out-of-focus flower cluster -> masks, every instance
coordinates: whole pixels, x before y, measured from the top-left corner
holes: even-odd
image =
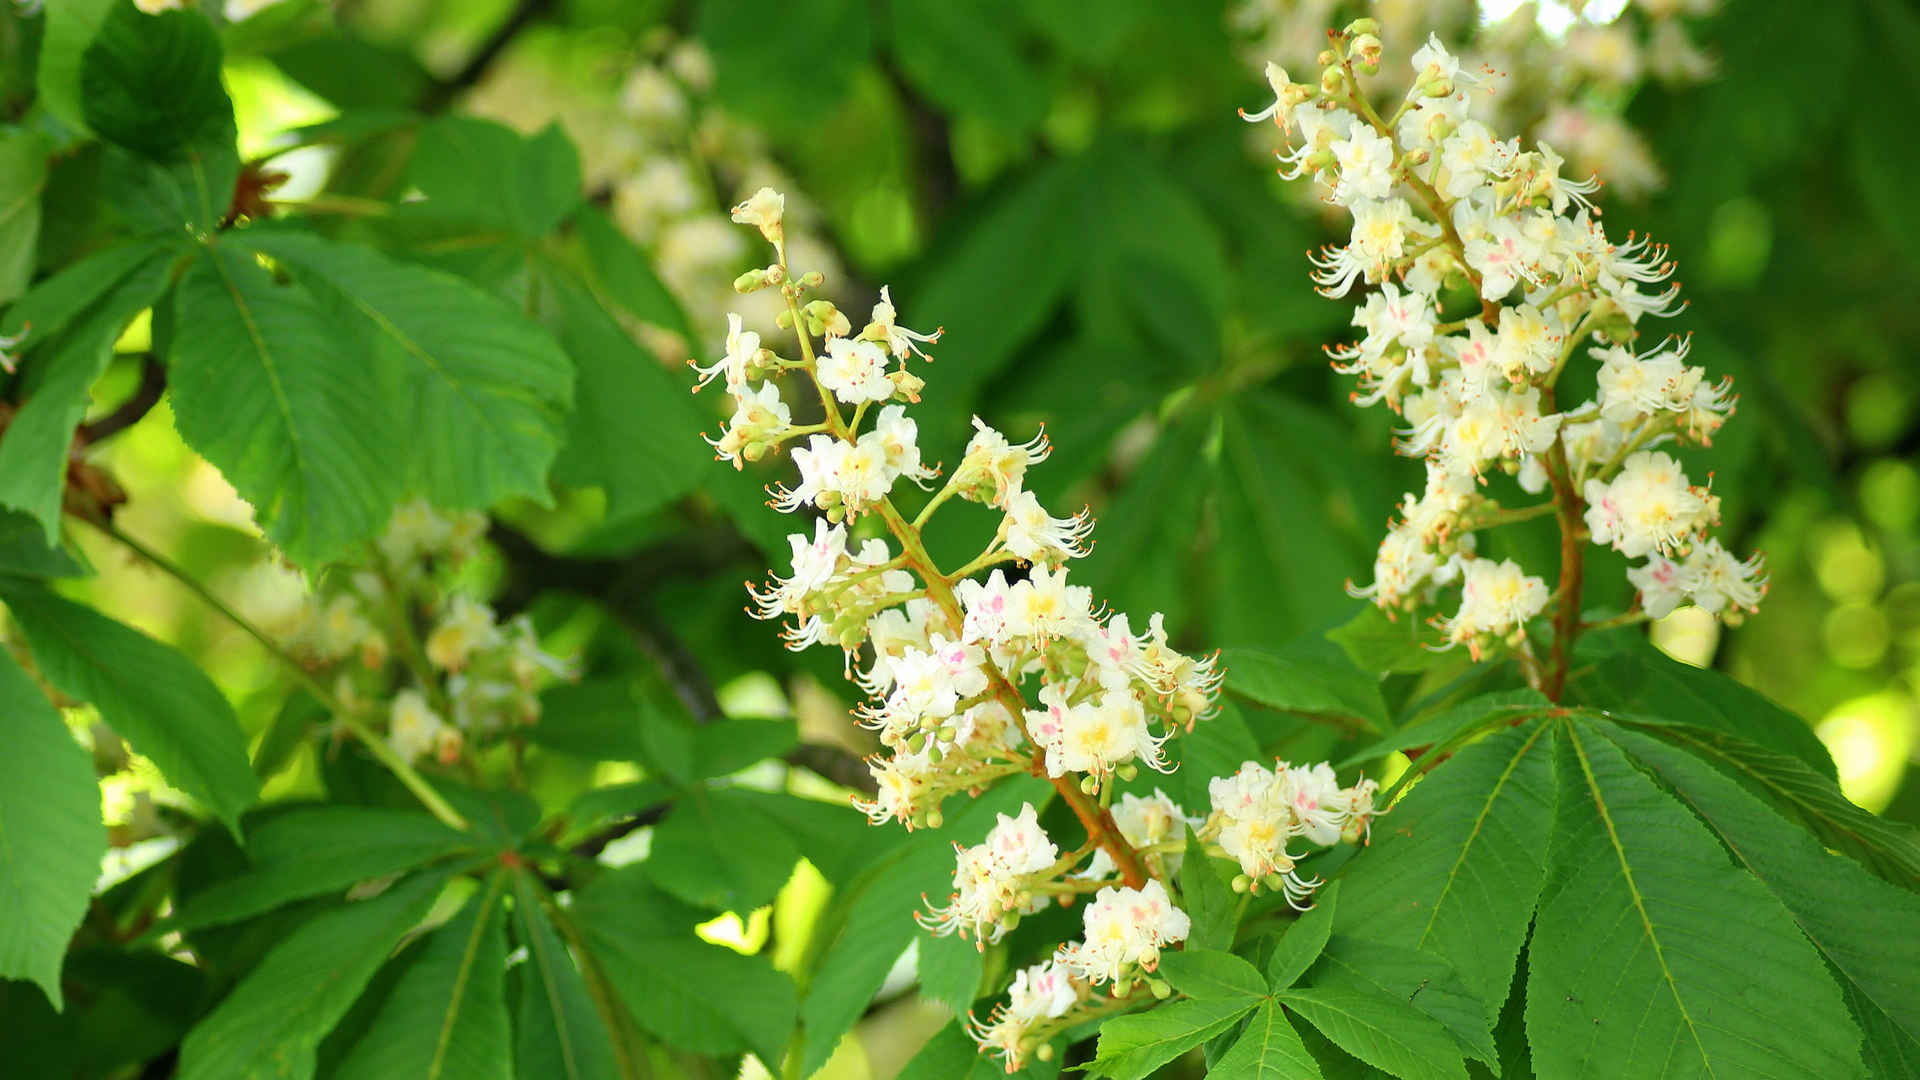
[[[709,100],[714,77],[711,59],[698,41],[659,39],[628,75],[619,95],[620,121],[607,131],[613,165],[612,211],[619,228],[649,253],[653,265],[696,327],[717,327],[727,311],[737,311],[750,331],[770,333],[782,308],[778,293],[738,296],[726,284],[754,259],[747,241],[728,221],[727,207],[758,189],[771,186],[790,191],[792,182],[775,163],[760,132]],[[818,231],[819,212],[799,197],[791,197],[785,209],[786,244],[797,260],[835,276],[840,268],[834,248]],[[670,358],[697,353],[713,342],[677,342],[655,328],[644,333],[657,354]]]
[[[459,761],[472,745],[539,719],[538,689],[549,679],[571,677],[567,665],[543,652],[530,620],[524,614],[503,622],[458,579],[458,571],[484,537],[488,519],[479,513],[447,515],[417,501],[400,507],[377,543],[370,565],[343,569],[329,576],[309,599],[291,646],[297,656],[332,675],[330,687],[342,706],[386,717],[388,745],[407,762],[429,755],[446,765]]]
[[[1511,561],[1477,556],[1476,531],[1553,512],[1594,542],[1645,562],[1628,572],[1646,614],[1659,616],[1688,601],[1729,618],[1753,609],[1765,587],[1757,559],[1739,561],[1706,534],[1718,520],[1718,500],[1705,485],[1695,485],[1661,445],[1708,444],[1735,405],[1728,380],[1715,381],[1688,360],[1688,340],[1670,337],[1640,349],[1642,324],[1683,309],[1665,249],[1644,238],[1610,239],[1588,200],[1599,181],[1569,179],[1554,147],[1501,138],[1467,113],[1478,77],[1433,37],[1412,55],[1410,89],[1385,119],[1355,82],[1382,64],[1377,24],[1365,18],[1331,37],[1330,60],[1311,85],[1294,83],[1274,68],[1275,103],[1262,112],[1291,136],[1280,170],[1286,178],[1312,176],[1327,200],[1353,216],[1349,242],[1314,255],[1314,281],[1328,297],[1371,285],[1352,317],[1361,338],[1330,350],[1337,369],[1358,378],[1357,404],[1384,404],[1406,420],[1397,449],[1427,462],[1427,487],[1406,497],[1379,550],[1372,583],[1357,591],[1388,611],[1433,604],[1441,587],[1461,584],[1459,609],[1440,623],[1450,640],[1479,651],[1498,642],[1526,648],[1526,622],[1547,607],[1547,582]],[[1556,401],[1560,376],[1578,356],[1597,364],[1595,398],[1563,408]],[[1530,506],[1504,507],[1487,493],[1494,473],[1513,475],[1521,492],[1553,495]]]
[[[734,402],[731,420],[710,445],[733,465],[786,451],[796,478],[769,490],[779,511],[814,515],[810,530],[790,535],[791,571],[750,590],[756,617],[784,621],[788,646],[841,648],[848,676],[870,697],[854,714],[885,748],[869,762],[877,791],[855,803],[874,822],[939,828],[943,800],[1018,773],[1047,777],[1089,833],[1083,846],[1063,852],[1030,804],[999,821],[980,844],[957,848],[952,893],[920,916],[934,934],[957,933],[985,946],[1046,905],[1084,898],[1083,936],[1015,978],[1009,1001],[971,1027],[982,1047],[1002,1053],[1010,1069],[1048,1048],[1050,1037],[1092,1017],[1151,1002],[1168,991],[1154,976],[1162,952],[1186,940],[1191,921],[1167,888],[1193,833],[1212,855],[1239,861],[1238,890],[1279,892],[1298,905],[1317,885],[1294,872],[1309,847],[1363,838],[1374,809],[1371,781],[1341,789],[1328,766],[1263,768],[1254,762],[1215,783],[1210,815],[1195,819],[1165,794],[1115,793],[1143,768],[1171,771],[1167,743],[1214,715],[1221,678],[1214,659],[1174,650],[1158,613],[1140,627],[1069,580],[1069,563],[1087,553],[1091,522],[1085,512],[1057,517],[1026,487],[1027,472],[1049,456],[1044,433],[1018,443],[980,421],[950,475],[924,462],[910,408],[926,385],[911,367],[942,334],[906,328],[886,288],[861,328],[819,293],[825,275],[793,272],[784,197],[764,188],[734,207],[734,221],[757,228],[777,259],[735,278],[737,291],[780,299],[779,327],[795,331],[796,354],[784,356],[735,312],[719,356],[696,362],[697,388],[718,384]],[[978,555],[951,571],[935,566],[922,535],[937,510],[955,498],[998,511],[998,526]],[[890,499],[902,479],[932,493],[912,521]]]
[[[1648,76],[1668,86],[1690,85],[1712,77],[1714,62],[1697,43],[1689,22],[1714,14],[1720,0],[1618,0],[1612,3],[1555,2],[1500,5],[1506,14],[1483,22],[1482,7],[1466,0],[1383,0],[1367,6],[1382,28],[1374,35],[1387,55],[1405,55],[1422,42],[1416,33],[1434,35],[1466,72],[1485,73],[1499,83],[1499,94],[1476,93],[1464,100],[1465,115],[1490,130],[1516,133],[1554,145],[1580,175],[1600,174],[1620,195],[1636,199],[1661,187],[1665,179],[1648,145],[1621,113]],[[1317,57],[1326,47],[1325,29],[1344,6],[1332,0],[1245,0],[1229,17],[1252,66],[1264,71],[1268,63],[1295,72],[1327,66]],[[1409,92],[1418,76],[1388,69],[1368,91],[1376,105]]]

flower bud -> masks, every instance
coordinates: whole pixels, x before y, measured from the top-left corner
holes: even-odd
[[[1323,93],[1330,95],[1338,95],[1342,93],[1346,84],[1346,77],[1344,71],[1336,66],[1330,66],[1322,72],[1319,84]]]
[[[775,322],[778,327],[783,330],[792,330],[793,322],[790,312],[788,310],[782,309],[775,314]]]
[[[1171,995],[1172,989],[1169,983],[1161,979],[1149,979],[1146,984],[1157,999],[1164,1000]]]
[[[741,274],[734,280],[733,287],[736,292],[743,294],[751,293],[765,287],[769,284],[766,269],[754,269]]]
[[[816,289],[822,286],[824,282],[824,274],[816,270],[803,274],[798,280],[798,284],[804,289]]]
[[[768,285],[780,285],[787,281],[787,272],[785,266],[778,263],[767,266],[766,273]]]
[[[1355,38],[1349,47],[1350,55],[1360,60],[1370,74],[1377,73],[1381,59],[1382,47],[1381,39],[1371,33],[1364,33]]]
[[[909,402],[916,403],[920,401],[920,394],[926,385],[923,379],[903,369],[890,372],[887,377],[895,384],[895,398]]]
[[[1344,32],[1349,35],[1358,36],[1373,36],[1378,34],[1380,30],[1380,23],[1372,17],[1363,17],[1354,20],[1347,25]]]

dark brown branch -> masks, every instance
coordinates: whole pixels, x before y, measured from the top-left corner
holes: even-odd
[[[140,382],[131,395],[110,413],[94,421],[81,424],[78,430],[79,439],[84,444],[96,443],[132,426],[144,417],[158,402],[165,390],[165,370],[153,353],[143,354]]]
[[[514,9],[455,74],[444,80],[432,84],[422,96],[417,108],[424,113],[437,112],[453,103],[461,94],[479,83],[496,60],[528,26],[549,14],[553,5],[552,0],[520,0]]]

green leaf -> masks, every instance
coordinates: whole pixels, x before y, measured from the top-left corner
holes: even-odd
[[[817,0],[803,6],[776,0],[716,0],[701,7],[695,36],[710,48],[714,61],[716,98],[767,127],[806,130],[804,118],[828,115],[839,102],[852,77],[872,53],[874,16],[868,5],[854,0]],[[790,62],[796,55],[810,58],[804,65]]]
[[[974,941],[961,938],[957,933],[944,936],[923,936],[917,942],[917,965],[921,997],[946,1005],[957,1015],[964,1015],[978,996],[985,965],[984,950]]]
[[[1570,720],[1556,723],[1560,790],[1551,852],[1552,876],[1541,899],[1532,940],[1526,1020],[1535,1068],[1546,1077],[1605,1070],[1606,1075],[1819,1077],[1835,1079],[1864,1075],[1858,1050],[1861,1036],[1818,957],[1784,909],[1751,875],[1735,867],[1701,823],[1636,770],[1624,753],[1599,733]]]
[[[1422,721],[1409,725],[1349,756],[1338,764],[1338,768],[1382,758],[1393,752],[1420,747],[1439,747],[1473,730],[1498,723],[1511,724],[1542,714],[1552,707],[1552,702],[1536,690],[1524,688],[1487,694],[1447,708]]]
[[[1246,762],[1262,759],[1263,755],[1239,705],[1231,700],[1221,700],[1218,715],[1198,724],[1192,733],[1184,735],[1168,744],[1175,768],[1172,775],[1164,778],[1164,785],[1179,804],[1186,807],[1206,807],[1210,802],[1208,787],[1211,778],[1233,774]]]
[[[5,336],[16,337],[28,333],[21,350],[29,352],[54,340],[76,319],[98,304],[99,300],[154,257],[158,250],[152,244],[128,243],[95,252],[66,267],[53,276],[37,283],[28,293],[8,309],[0,324]]]
[[[1186,947],[1194,949],[1224,949],[1232,946],[1235,930],[1235,901],[1233,892],[1196,836],[1190,832],[1180,872],[1181,906],[1190,917],[1191,925]]]
[[[211,246],[180,283],[177,293],[177,323],[195,330],[175,337],[168,380],[177,425],[183,439],[215,465],[253,506],[267,534],[294,562],[311,567],[349,554],[383,529],[401,492],[394,454],[403,430],[376,373],[351,336],[343,343],[340,326],[304,287],[279,284],[244,251],[225,243]]]
[[[76,427],[86,411],[89,389],[111,360],[113,345],[130,321],[159,297],[169,284],[169,259],[145,249],[140,260],[122,270],[128,257],[112,251],[85,261],[50,282],[46,299],[37,299],[39,289],[20,302],[17,315],[25,320],[42,310],[55,317],[54,323],[67,322],[58,336],[34,345],[20,380],[25,399],[9,423],[0,446],[0,502],[27,512],[40,522],[48,545],[57,543],[70,448]],[[84,306],[74,305],[73,299],[90,288],[100,290]],[[60,319],[73,305],[80,308],[66,320]]]
[[[841,1037],[864,1012],[899,957],[920,932],[912,916],[924,906],[923,896],[945,894],[954,869],[953,844],[977,844],[994,824],[996,813],[1015,811],[1025,801],[1041,809],[1053,791],[1038,779],[1023,777],[1004,780],[976,799],[960,801],[941,829],[924,831],[910,838],[836,895],[834,916],[815,929],[822,943],[820,957],[799,1015],[806,1038],[802,1071],[809,1075],[824,1065]]]
[[[1486,1005],[1489,1024],[1506,998],[1518,953],[1543,882],[1553,800],[1553,777],[1543,721],[1504,730],[1462,750],[1423,779],[1374,828],[1370,847],[1346,865],[1335,932],[1434,953],[1451,962],[1469,991]]]
[[[697,340],[679,303],[654,271],[645,254],[599,209],[587,206],[574,216],[573,223],[585,256],[584,272],[590,289],[605,306],[618,309],[636,319],[668,329],[691,341]]]
[[[1407,1002],[1445,1027],[1464,1053],[1493,1065],[1500,1059],[1488,1016],[1492,1010],[1468,989],[1448,962],[1436,954],[1345,936],[1334,936],[1312,971],[1307,983],[1314,988],[1338,988],[1370,992]]]
[[[744,956],[732,950],[700,941],[692,933],[693,914],[648,884],[645,863],[606,873],[578,895],[572,910],[586,948],[624,1001],[634,1020],[669,1044],[701,1053],[718,1054],[749,1051],[771,1069],[779,1066],[795,1021],[795,990],[791,979],[760,956]]]
[[[0,707],[7,717],[6,753],[0,755],[0,909],[8,913],[0,922],[0,978],[27,978],[39,985],[55,1009],[64,1009],[61,981],[62,959],[84,913],[106,849],[106,834],[100,819],[99,794],[90,758],[31,679],[8,656],[0,656]]]
[[[38,584],[0,577],[0,594],[25,636],[43,675],[63,693],[96,706],[105,722],[158,767],[169,782],[201,803],[238,835],[238,815],[255,800],[258,786],[246,755],[246,742],[229,702],[199,668],[178,651],[92,609],[60,597]]]
[[[1227,689],[1259,704],[1289,712],[1351,718],[1376,731],[1384,727],[1388,715],[1375,677],[1356,669],[1340,649],[1324,639],[1304,639],[1277,651],[1236,648],[1224,650],[1220,662],[1225,672]]]
[[[930,99],[953,114],[977,116],[1008,133],[1019,135],[1032,130],[1044,118],[1050,98],[1049,88],[1024,54],[1015,32],[1018,27],[1015,4],[1006,2],[954,4],[936,0],[891,0],[893,54],[905,78]]]
[[[963,1020],[957,1019],[933,1035],[901,1069],[894,1080],[1050,1080],[1060,1072],[1059,1058],[1046,1062],[1031,1060],[1020,1070],[1008,1073],[997,1058],[982,1052],[968,1034]]]
[[[1312,907],[1296,919],[1281,937],[1268,963],[1266,976],[1271,989],[1278,990],[1292,986],[1314,963],[1325,948],[1332,932],[1340,882],[1334,881],[1319,891]]]
[[[48,159],[51,148],[46,138],[36,132],[16,130],[0,133],[0,304],[12,301],[24,293],[32,279],[36,260],[41,219],[41,193],[46,182]]]
[[[1245,1029],[1227,1052],[1208,1071],[1209,1080],[1321,1080],[1322,1072],[1277,1002],[1270,1000],[1262,1003],[1249,1019]]]
[[[1228,952],[1206,949],[1188,948],[1177,952],[1168,952],[1162,955],[1160,973],[1177,991],[1191,998],[1200,999],[1234,998],[1266,995],[1268,983],[1251,963]]]
[[[313,1076],[317,1045],[343,1015],[402,938],[425,916],[444,884],[444,875],[426,874],[403,881],[377,897],[323,913],[300,926],[272,950],[211,1013],[189,1032],[181,1047],[178,1080],[305,1080]]]
[[[1884,877],[1910,890],[1920,888],[1920,834],[1911,826],[1877,817],[1850,802],[1830,778],[1814,771],[1798,759],[1761,748],[1733,735],[1696,727],[1622,718],[1630,726],[1680,747],[1708,761],[1812,831],[1827,846],[1851,856]]]
[[[408,177],[427,198],[422,206],[427,213],[508,229],[527,241],[542,238],[573,212],[583,200],[580,161],[571,141],[555,123],[529,139],[496,122],[471,116],[447,115],[436,118],[421,128]]]
[[[1794,757],[1830,779],[1837,775],[1831,757],[1805,720],[1776,705],[1762,695],[1719,672],[1697,668],[1672,660],[1642,641],[1631,650],[1602,659],[1577,680],[1572,689],[1580,702],[1618,713],[1636,713],[1659,717],[1680,717],[1698,726],[1716,729]]]
[[[129,7],[123,0],[69,0],[47,6],[36,76],[39,98],[55,116],[68,126],[78,130],[86,130],[81,84],[82,62],[85,54],[109,16],[118,8]]]
[[[572,403],[572,368],[564,352],[537,326],[500,301],[449,275],[392,261],[368,249],[332,244],[314,236],[290,230],[254,229],[247,234],[249,245],[289,265],[373,342],[368,361],[385,373],[385,381],[407,406],[403,422],[411,434],[412,484],[435,505],[448,509],[483,509],[510,495],[525,495],[541,503],[547,500],[546,474],[560,446],[566,413]]]
[[[175,923],[178,929],[194,929],[239,921],[299,899],[347,890],[358,883],[420,867],[444,856],[475,849],[474,840],[421,811],[338,805],[320,805],[287,810],[249,828],[246,849],[254,867],[247,873],[215,883],[192,897]]]
[[[241,167],[231,128],[225,133],[184,146],[170,162],[157,162],[130,151],[108,146],[101,155],[101,197],[126,223],[135,234],[184,250],[216,232],[230,210]]]
[[[1102,1076],[1117,1080],[1141,1080],[1169,1062],[1226,1030],[1261,1003],[1263,997],[1252,995],[1242,997],[1184,1000],[1151,1008],[1146,1012],[1115,1017],[1101,1025],[1096,1058],[1089,1068],[1089,1076]]]
[[[568,418],[564,446],[554,464],[554,479],[568,485],[601,487],[605,491],[609,519],[647,514],[698,487],[711,476],[715,463],[698,436],[707,419],[692,405],[687,382],[675,376],[633,341],[593,297],[570,281],[552,276],[542,282],[554,305],[549,325],[573,362],[577,373],[576,408]]]
[[[155,159],[169,159],[186,146],[223,136],[232,141],[233,110],[221,82],[221,46],[210,19],[195,11],[168,11],[146,16],[130,4],[121,3],[109,11],[81,59],[78,81],[82,114],[88,127],[102,138]]]
[[[1345,988],[1317,988],[1278,992],[1277,999],[1309,1021],[1331,1041],[1364,1062],[1404,1080],[1465,1080],[1466,1073],[1458,1047],[1442,1026],[1407,1003],[1382,994]]]
[[[1426,670],[1441,662],[1445,655],[1436,649],[1444,643],[1440,635],[1418,619],[1408,616],[1391,617],[1375,605],[1368,604],[1352,619],[1326,634],[1327,638],[1340,645],[1362,671],[1393,672],[1416,672]]]
[[[37,520],[25,512],[0,508],[0,574],[39,579],[79,576],[89,571],[66,548],[48,545],[42,528]]]
[[[585,979],[546,914],[526,873],[515,874],[515,920],[518,943],[527,950],[526,960],[519,968],[519,994],[515,1012],[514,1072],[517,1077],[562,1080],[597,1080],[621,1075],[607,1030],[596,1014]]]
[[[1847,858],[1828,853],[1819,842],[1730,779],[1696,757],[1650,737],[1600,722],[1589,725],[1655,773],[1718,837],[1739,863],[1786,908],[1802,931],[1839,975],[1850,1007],[1873,1044],[1910,1055],[1920,1049],[1920,895],[1887,884]]]
[[[502,890],[505,870],[494,872],[482,896],[410,949],[417,956],[400,958],[407,966],[370,1028],[338,1068],[339,1076],[380,1080],[509,1080],[513,1077],[509,1043],[509,1020],[505,991],[507,954]]]
[[[764,813],[757,804],[725,788],[697,788],[682,795],[669,817],[656,828],[647,865],[651,879],[665,891],[696,906],[744,914],[771,901],[791,875],[800,854],[777,820]]]

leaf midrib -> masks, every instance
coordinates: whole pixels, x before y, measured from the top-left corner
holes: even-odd
[[[1701,1038],[1699,1031],[1679,991],[1678,984],[1667,962],[1665,953],[1634,877],[1612,816],[1607,807],[1575,725],[1570,720],[1565,722],[1570,744],[1580,764],[1586,783],[1620,866],[1636,911],[1640,917],[1646,939],[1652,947],[1664,981],[1695,1044],[1708,1076],[1718,1076]]]
[[[1495,803],[1521,762],[1550,725],[1538,724],[1533,733],[1511,758],[1490,790],[1456,859],[1446,875],[1442,889],[1431,905],[1429,918],[1416,944],[1416,948],[1424,948],[1437,922],[1439,914],[1467,859]]]
[[[439,1080],[452,1035],[461,1011],[479,949],[491,924],[492,907],[498,899],[503,880],[502,873],[495,873],[490,879],[488,888],[477,910],[474,928],[468,936],[439,1030],[434,1051],[427,1070],[428,1080]]]

